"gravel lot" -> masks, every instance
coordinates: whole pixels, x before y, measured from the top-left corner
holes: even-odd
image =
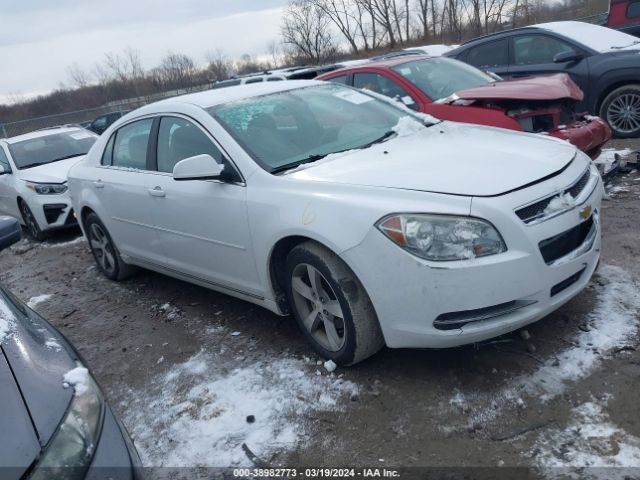
[[[452,478],[496,478],[497,472],[517,478],[618,478],[640,478],[640,293],[640,228],[640,173],[636,172],[612,180],[603,210],[604,245],[600,269],[587,289],[565,307],[527,329],[532,337],[526,342],[518,332],[484,344],[440,351],[386,350],[358,366],[330,372],[309,349],[291,318],[282,318],[244,302],[145,270],[130,280],[116,285],[99,275],[84,240],[75,231],[58,235],[41,246],[25,241],[0,255],[0,281],[57,327],[75,344],[92,368],[116,410],[134,438],[146,466],[253,466],[242,444],[270,466],[474,467],[449,473]],[[613,141],[611,147],[639,149],[640,141]],[[527,472],[511,470],[505,467],[529,467]],[[610,467],[636,467],[626,471]]]

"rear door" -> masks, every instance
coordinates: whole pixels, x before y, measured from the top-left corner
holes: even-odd
[[[162,117],[158,130],[156,155],[157,173],[153,178],[152,188],[160,194],[152,199],[151,212],[166,255],[166,266],[170,269],[209,283],[256,297],[262,297],[263,290],[259,281],[254,258],[249,227],[246,200],[246,189],[238,172],[210,135],[193,119],[178,115]],[[224,165],[226,171],[236,173],[238,181],[225,182],[210,180],[174,181],[172,174],[175,164],[182,160],[200,154],[208,154]]]
[[[155,185],[155,174],[149,167],[149,144],[151,140],[154,123],[153,117],[129,123],[121,127],[112,134],[103,153],[101,165],[97,170],[97,177],[93,184],[93,188],[109,218],[103,219],[120,252],[135,258],[158,264],[164,263],[164,254],[161,247],[158,233],[153,227],[151,213],[156,193],[152,190]]]
[[[491,71],[503,77],[507,77],[509,66],[509,41],[505,38],[501,38],[469,48],[465,51],[457,58],[478,68],[484,71]]]

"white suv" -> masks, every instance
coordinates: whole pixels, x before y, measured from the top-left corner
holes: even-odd
[[[416,114],[369,94],[338,85],[311,81],[289,81],[243,86],[192,94],[146,106],[121,119],[102,135],[87,157],[73,167],[68,177],[72,200],[101,271],[112,280],[125,278],[135,264],[253,302],[280,314],[292,313],[317,352],[341,364],[354,364],[383,347],[451,347],[503,334],[542,318],[584,289],[598,263],[600,248],[599,212],[603,191],[601,178],[588,157],[565,142],[507,130],[444,122]]]
[[[42,130],[6,139],[0,140],[0,213],[17,217],[35,240],[43,240],[49,231],[69,227],[77,224],[71,209],[71,204],[67,191],[67,174],[72,165],[84,156],[95,142],[98,136],[82,128],[70,127],[61,127]]]

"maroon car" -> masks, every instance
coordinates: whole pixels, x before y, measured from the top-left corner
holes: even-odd
[[[455,59],[417,55],[411,55],[392,58],[334,71],[317,78],[325,80],[367,89],[398,100],[411,109],[432,115],[440,119],[500,127],[509,129],[550,135],[571,142],[594,159],[599,155],[602,145],[611,138],[611,131],[607,124],[599,118],[575,112],[575,106],[583,97],[583,91],[564,73],[545,76],[502,80]]]

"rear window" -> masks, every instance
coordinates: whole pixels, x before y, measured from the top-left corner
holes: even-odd
[[[470,49],[467,54],[466,61],[470,64],[480,68],[484,68],[505,65],[508,63],[508,57],[507,40],[500,40],[493,42],[477,46]]]
[[[54,133],[10,144],[9,149],[14,162],[18,169],[24,169],[84,155],[87,153],[98,137],[94,134],[84,129],[80,129],[61,133]]]

